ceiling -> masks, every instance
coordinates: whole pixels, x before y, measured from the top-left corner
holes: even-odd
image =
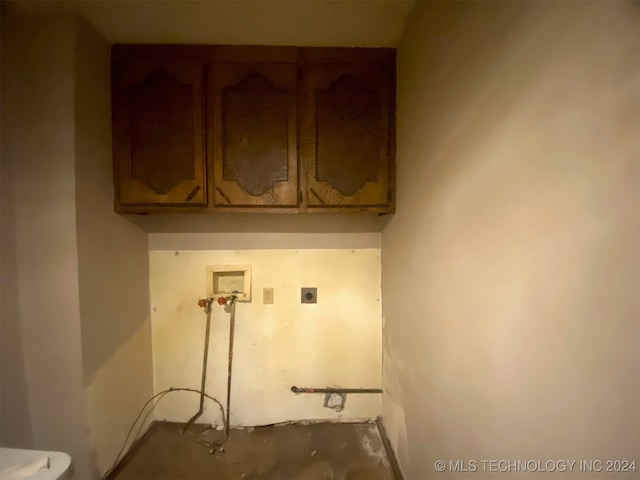
[[[90,0],[79,1],[59,0],[40,1],[25,0],[4,1],[6,12],[28,14],[70,10],[80,13],[108,40],[113,43],[239,44],[270,45],[345,46],[393,47],[398,44],[407,19],[414,6],[414,0],[225,0]]]

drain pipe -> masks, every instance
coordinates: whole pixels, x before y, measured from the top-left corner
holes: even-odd
[[[190,426],[202,415],[204,407],[206,378],[207,374],[207,366],[209,346],[211,315],[211,305],[213,301],[212,297],[207,299],[202,299],[198,301],[198,305],[205,308],[206,318],[206,327],[204,347],[201,383],[199,409],[194,416],[190,418],[183,428],[181,433],[185,433]]]

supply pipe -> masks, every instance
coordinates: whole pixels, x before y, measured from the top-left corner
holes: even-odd
[[[225,434],[228,438],[230,427],[230,404],[231,392],[232,376],[233,354],[234,341],[235,321],[235,317],[236,295],[231,295],[233,296],[218,299],[219,303],[223,304],[224,299],[225,311],[230,313],[229,353],[228,366],[227,396],[226,409],[227,414],[225,418]]]
[[[207,299],[202,299],[198,301],[198,305],[205,308],[206,318],[206,326],[204,346],[203,360],[201,380],[200,398],[199,409],[194,416],[190,418],[183,428],[182,433],[186,432],[189,426],[191,426],[195,421],[198,418],[202,415],[204,407],[206,378],[207,372],[207,366],[209,346],[211,315],[211,305],[213,301],[212,297]],[[227,418],[228,416],[228,410],[227,412]]]

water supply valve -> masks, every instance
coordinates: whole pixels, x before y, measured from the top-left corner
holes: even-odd
[[[238,298],[234,295],[229,295],[231,296],[223,297],[218,297],[217,301],[219,305],[223,305],[224,307],[225,312],[230,313],[231,313],[233,305],[237,299]]]
[[[209,298],[205,299],[199,299],[198,302],[198,306],[205,309],[205,313],[209,313],[210,309],[211,309],[211,305],[213,301],[213,298]]]

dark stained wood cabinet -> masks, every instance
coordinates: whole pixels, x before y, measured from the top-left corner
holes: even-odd
[[[392,164],[390,139],[391,135],[392,80],[385,65],[355,64],[306,64],[303,69],[303,91],[301,111],[301,137],[300,158],[307,168],[306,200],[308,208],[361,208],[385,210],[392,201],[392,194],[390,169]]]
[[[211,180],[213,203],[215,207],[243,206],[248,207],[296,207],[298,203],[296,84],[297,78],[296,65],[283,63],[214,63],[211,68],[209,79],[211,86],[211,97],[210,117],[212,121],[210,132],[210,143],[213,163]]]
[[[311,212],[359,212],[392,213],[395,208],[394,153],[395,75],[395,51],[390,49],[193,46],[135,46],[117,45],[112,52],[113,131],[115,208],[121,212],[146,213],[166,211]]]
[[[204,65],[198,60],[168,59],[135,59],[114,63],[112,74],[113,112],[113,139],[116,206],[146,206],[153,205],[174,206],[179,205],[206,206],[206,178],[204,124]]]

